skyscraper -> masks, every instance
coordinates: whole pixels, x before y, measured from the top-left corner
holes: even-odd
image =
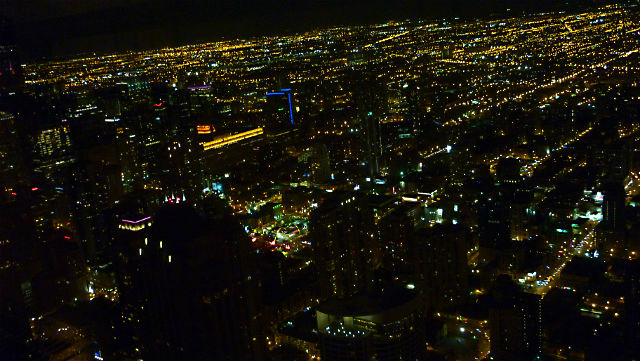
[[[366,163],[368,174],[371,178],[375,177],[378,173],[381,165],[382,147],[380,128],[380,121],[384,111],[386,99],[383,90],[374,82],[368,82],[358,82],[354,87],[354,96],[357,128],[360,134],[359,135],[363,160]]]
[[[541,299],[540,295],[522,292],[518,286],[507,276],[502,276],[497,279],[493,292],[493,304],[490,309],[489,318],[491,356],[497,361],[518,360],[531,360],[540,354],[542,344]]]
[[[625,221],[625,213],[624,213],[626,193],[622,185],[615,183],[609,184],[605,187],[602,207],[604,228],[613,231],[620,231],[623,229]]]
[[[330,179],[331,173],[330,162],[328,150],[326,145],[322,143],[318,143],[313,145],[311,151],[311,155],[309,159],[310,169],[310,175],[312,182],[317,183],[322,183],[326,182]]]
[[[28,186],[27,176],[28,150],[27,132],[24,125],[24,120],[20,114],[24,112],[21,90],[24,84],[24,80],[21,67],[19,66],[16,48],[9,46],[0,46],[0,200],[10,200],[14,191],[13,187],[20,185]]]
[[[612,182],[605,185],[602,207],[602,213],[603,217],[602,222],[596,227],[596,247],[602,255],[617,258],[626,258],[629,252],[628,245],[628,239],[625,235],[626,229],[625,230],[626,217],[625,213],[626,193],[624,187],[617,182]]]
[[[264,109],[265,123],[264,127],[268,133],[278,133],[293,129],[295,125],[294,118],[294,112],[292,94],[292,90],[288,88],[286,89],[281,89],[280,91],[270,92],[266,94],[266,103]]]
[[[30,327],[30,319],[36,315],[34,308],[31,282],[36,272],[40,269],[37,264],[37,252],[38,248],[35,242],[36,237],[34,223],[28,218],[29,213],[24,205],[14,201],[13,204],[2,204],[0,215],[0,234],[4,235],[0,245],[0,271],[0,304],[0,356],[9,360],[27,359],[29,352],[28,344],[32,341]]]
[[[393,208],[390,212],[386,212],[377,224],[377,235],[379,239],[383,255],[383,260],[384,268],[394,272],[394,274],[402,274],[413,273],[415,257],[412,253],[416,251],[412,244],[413,239],[412,236],[417,228],[422,226],[421,221],[424,217],[424,207],[415,203],[404,203]]]
[[[0,98],[9,95],[15,95],[17,89],[24,85],[24,83],[22,67],[19,60],[18,51],[16,47],[8,45],[0,45]]]
[[[133,304],[135,311],[130,317],[137,323],[135,330],[142,356],[146,359],[160,360],[191,359],[260,359],[259,346],[263,339],[256,334],[254,267],[250,257],[249,240],[237,221],[221,206],[210,207],[204,214],[200,214],[188,204],[167,204],[153,219],[153,226],[149,235],[136,237],[139,247],[128,247],[137,264],[132,267],[125,267],[131,274],[120,279],[131,279],[131,285],[123,290],[123,297]],[[124,231],[145,232],[149,217],[136,220],[125,220],[120,224]]]
[[[311,214],[310,233],[312,240],[314,262],[318,271],[323,296],[347,297],[370,287],[373,276],[373,272],[379,265],[379,251],[373,231],[373,218],[367,208],[366,197],[361,194],[344,192],[346,193],[328,193],[321,205]]]
[[[445,224],[440,224],[433,227],[420,229],[413,234],[412,246],[414,250],[410,253],[411,261],[415,266],[417,286],[423,290],[427,297],[429,307],[436,310],[447,310],[463,302],[468,293],[468,279],[469,271],[467,265],[467,253],[471,245],[469,230],[459,225]]]

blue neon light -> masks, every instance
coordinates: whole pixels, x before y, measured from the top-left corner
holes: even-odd
[[[280,92],[270,92],[266,93],[267,96],[274,95],[283,95],[287,94],[289,102],[289,106],[291,123],[293,126],[294,122],[292,108],[291,92],[290,94],[291,89],[282,89],[282,91]]]
[[[294,122],[292,110],[292,106],[291,95],[292,94],[288,93],[288,97],[289,103],[290,113],[291,123],[293,126]]]

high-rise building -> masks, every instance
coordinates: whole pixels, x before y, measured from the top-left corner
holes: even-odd
[[[44,271],[38,277],[38,293],[43,294],[41,303],[49,309],[54,309],[61,304],[72,304],[78,301],[86,301],[88,297],[88,289],[90,276],[82,247],[79,241],[69,232],[65,230],[58,230],[50,233],[43,250]]]
[[[11,95],[15,95],[16,91],[24,84],[23,71],[19,59],[18,51],[16,47],[8,45],[0,45],[0,98]]]
[[[413,272],[413,258],[412,235],[416,229],[423,225],[424,213],[424,207],[417,203],[411,203],[407,202],[395,207],[389,212],[383,216],[377,224],[377,234],[382,251],[384,268],[396,273],[405,274]]]
[[[108,210],[115,206],[123,196],[122,179],[122,173],[116,149],[108,146],[93,147],[90,153],[84,153],[82,157],[78,159],[78,167],[74,176],[73,188],[66,191],[74,197],[74,218],[77,223],[79,235],[83,242],[90,262],[94,264],[107,262],[108,244],[108,227],[110,216]]]
[[[119,293],[119,302],[122,315],[122,322],[120,326],[120,342],[125,345],[122,352],[132,357],[141,355],[141,349],[135,344],[140,341],[140,336],[144,331],[143,325],[140,320],[145,303],[139,301],[146,298],[148,292],[144,284],[136,282],[142,270],[142,249],[148,245],[153,221],[152,217],[141,214],[118,216],[112,233],[111,246],[111,257],[114,266],[116,282]],[[134,351],[138,347],[138,352]]]
[[[75,161],[73,151],[69,126],[64,124],[47,127],[38,131],[33,138],[33,162],[34,172],[39,175],[41,179],[48,183],[53,187],[63,188],[65,184],[69,179],[70,169]]]
[[[335,193],[328,193],[318,208],[313,211],[310,222],[310,235],[312,239],[314,262],[319,274],[319,279],[322,289],[320,293],[324,296],[332,296],[345,297],[370,287],[373,276],[373,272],[379,265],[379,250],[373,230],[373,218],[368,209],[365,196],[358,193]]]
[[[16,187],[21,185],[28,186],[29,184],[26,176],[27,172],[27,159],[28,149],[22,136],[18,120],[15,113],[10,112],[6,112],[0,109],[0,200],[8,201],[14,198]]]
[[[626,194],[625,190],[621,184],[617,182],[612,182],[605,185],[602,207],[602,220],[596,228],[595,237],[596,247],[601,255],[614,258],[624,258],[628,257],[629,251],[628,247],[629,239],[626,235],[626,216],[625,212]]]
[[[533,360],[540,354],[542,343],[542,327],[541,316],[542,299],[539,295],[524,292],[507,276],[502,276],[497,279],[493,292],[493,304],[490,310],[489,317],[490,339],[491,357],[498,361],[515,360]]]
[[[624,229],[625,219],[625,201],[626,193],[621,184],[609,184],[605,187],[602,207],[603,217],[602,221],[605,229],[613,231],[619,231]]]
[[[18,61],[17,51],[14,46],[0,46],[0,200],[11,200],[15,191],[14,187],[20,185],[29,186],[27,178],[29,146],[27,140],[27,132],[21,114],[24,110],[21,91],[24,84],[23,70]]]
[[[480,244],[480,257],[485,262],[489,262],[499,256],[502,250],[509,247],[511,240],[510,219],[512,215],[504,195],[497,191],[485,192],[481,195],[476,207],[478,218],[478,232]]]
[[[330,162],[328,150],[326,145],[321,143],[317,143],[312,147],[311,151],[311,155],[309,159],[310,169],[310,175],[312,182],[317,183],[324,183],[330,180],[331,174]]]
[[[510,238],[514,240],[522,241],[529,238],[533,232],[531,221],[533,214],[531,203],[532,203],[532,198],[528,192],[515,192],[513,200],[510,205],[510,218],[509,222]]]
[[[124,240],[122,249],[125,264],[120,281],[129,283],[123,290],[122,298],[135,309],[129,316],[136,325],[133,331],[143,358],[157,360],[194,359],[218,359],[222,360],[259,359],[262,339],[257,332],[257,318],[255,310],[255,281],[254,266],[250,257],[250,242],[240,224],[221,206],[208,207],[202,215],[186,203],[165,205],[154,218],[150,233],[146,234],[150,221],[149,217],[121,220],[119,226],[123,232],[140,232],[140,236],[123,234]]]
[[[467,265],[467,253],[471,247],[471,242],[469,230],[463,226],[448,224],[439,224],[432,227],[420,229],[413,234],[412,246],[414,250],[410,253],[415,267],[417,285],[426,294],[429,307],[436,310],[447,310],[463,302],[468,294],[468,281],[469,271]]]
[[[0,354],[3,359],[12,360],[27,360],[30,352],[29,343],[33,341],[30,327],[32,319],[35,315],[31,281],[38,268],[34,265],[38,248],[35,243],[35,227],[29,216],[29,212],[24,206],[15,202],[11,205],[4,203],[0,209],[0,232],[3,236],[0,242],[0,271],[0,330]]]
[[[515,158],[503,158],[499,160],[496,169],[496,177],[498,181],[501,185],[514,185],[522,181],[522,177],[520,175],[520,161]]]
[[[290,130],[295,127],[294,114],[294,108],[291,89],[287,88],[288,89],[281,89],[280,91],[270,92],[266,94],[266,101],[263,112],[265,119],[264,127],[268,134],[275,134]]]
[[[374,82],[362,82],[356,84],[354,88],[354,97],[357,127],[359,135],[363,160],[366,164],[369,177],[374,178],[380,170],[382,153],[382,145],[380,129],[380,122],[384,112],[386,99],[384,95],[384,91]]]

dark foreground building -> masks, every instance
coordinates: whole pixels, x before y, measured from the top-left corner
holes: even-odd
[[[157,360],[225,360],[260,359],[257,345],[262,339],[256,337],[256,327],[253,264],[250,258],[250,245],[245,233],[232,216],[226,214],[224,208],[217,205],[205,207],[207,215],[200,214],[187,204],[168,204],[154,217],[151,231],[138,249],[132,250],[125,262],[130,262],[129,266],[124,265],[119,269],[132,273],[119,278],[131,282],[127,285],[122,285],[122,299],[134,310],[124,317],[131,318],[133,339],[138,342],[141,355],[144,359]]]
[[[509,277],[502,275],[497,281],[493,291],[493,302],[489,314],[489,323],[491,338],[491,354],[494,360],[534,360],[540,355],[542,342],[541,297],[535,294],[523,292]]]

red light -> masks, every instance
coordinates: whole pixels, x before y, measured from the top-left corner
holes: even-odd
[[[36,187],[31,188],[32,191],[36,191],[40,188]]]
[[[14,196],[17,196],[17,193],[15,192],[10,193]]]
[[[64,236],[64,238],[70,240],[71,238],[72,237],[66,236]]]

